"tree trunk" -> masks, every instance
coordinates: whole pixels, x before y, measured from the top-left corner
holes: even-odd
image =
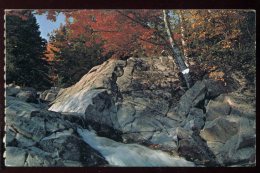
[[[168,10],[166,13],[166,10],[163,10],[164,20],[165,28],[167,32],[167,34],[169,38],[169,40],[172,50],[173,57],[176,59],[177,65],[178,65],[180,70],[182,73],[186,83],[187,87],[190,88],[192,84],[191,81],[189,73],[189,70],[186,65],[184,61],[184,55],[180,49],[177,44],[174,43],[172,36],[172,34],[169,21]]]
[[[188,55],[187,44],[186,44],[184,32],[185,32],[184,26],[183,24],[184,20],[181,10],[180,10],[178,14],[179,16],[180,23],[181,37],[181,41],[184,55],[185,59],[185,62],[187,66],[189,66]]]

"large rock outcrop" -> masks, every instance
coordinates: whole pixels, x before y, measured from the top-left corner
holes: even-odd
[[[156,57],[149,57],[133,58],[133,57],[126,60],[110,60],[100,65],[95,67],[76,84],[63,90],[55,100],[49,110],[59,112],[69,113],[81,117],[87,122],[93,122],[121,132],[124,142],[137,142],[147,144],[163,150],[171,151],[194,161],[198,164],[209,166],[226,165],[253,162],[255,134],[253,129],[255,122],[255,116],[254,107],[245,106],[241,109],[235,108],[230,109],[232,102],[221,99],[227,89],[220,81],[206,80],[196,82],[193,87],[184,93],[180,88],[180,83],[178,75],[171,60],[167,57],[160,58]],[[240,149],[231,147],[234,142],[242,144],[236,144]],[[245,142],[248,138],[249,142]]]
[[[98,166],[107,164],[107,162],[97,151],[93,149],[79,137],[76,131],[77,127],[82,127],[78,124],[67,120],[66,117],[58,113],[48,111],[34,106],[34,104],[27,103],[17,97],[8,96],[6,99],[6,125],[5,129],[6,133],[5,138],[5,166],[27,166],[38,167],[42,166],[46,167],[61,166]]]
[[[244,95],[239,92],[231,92],[233,93],[223,94],[214,99],[210,101],[206,108],[206,120],[204,128],[201,130],[200,135],[207,143],[208,147],[209,147],[216,157],[219,163],[223,165],[237,165],[242,164],[247,165],[251,165],[255,164],[256,131],[255,114],[255,106],[251,100],[254,100],[254,96],[248,96]]]
[[[92,121],[106,125],[122,132],[125,141],[131,140],[140,142],[144,141],[148,141],[154,144],[161,144],[169,146],[173,149],[177,149],[176,142],[172,136],[171,133],[184,118],[172,115],[172,110],[177,104],[180,93],[178,90],[179,82],[178,76],[174,69],[174,65],[171,60],[164,57],[164,59],[152,58],[145,58],[130,58],[126,61],[120,60],[110,60],[99,66],[95,67],[76,84],[62,91],[62,92],[53,103],[49,110],[59,112],[63,112],[76,113],[81,116],[87,121]]]
[[[254,96],[246,96],[238,92],[226,93],[227,89],[221,82],[207,79],[197,82],[186,92],[181,88],[178,73],[175,69],[173,61],[168,57],[145,57],[131,58],[124,60],[111,59],[92,69],[76,84],[68,88],[63,89],[51,96],[51,106],[48,111],[33,103],[26,103],[17,96],[22,89],[18,87],[13,87],[8,89],[7,105],[6,109],[7,117],[7,146],[6,155],[16,157],[17,165],[25,165],[29,166],[34,164],[46,166],[69,165],[93,166],[107,164],[103,157],[97,152],[82,142],[75,131],[75,127],[91,125],[99,136],[105,136],[122,142],[129,143],[135,142],[144,144],[154,148],[170,152],[174,155],[182,156],[198,165],[209,166],[251,166],[255,164],[255,106],[251,102],[255,100]],[[89,153],[90,157],[82,156],[82,152]],[[74,155],[70,155],[69,151],[73,151]],[[45,91],[43,98],[47,96]]]

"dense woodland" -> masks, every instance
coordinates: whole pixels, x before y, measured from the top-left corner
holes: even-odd
[[[66,87],[73,85],[75,83],[93,67],[105,61],[110,58],[126,59],[132,56],[145,56],[149,57],[154,56],[173,56],[180,72],[189,67],[190,73],[183,74],[183,86],[189,87],[196,81],[201,79],[206,76],[222,81],[228,84],[230,75],[236,71],[241,73],[247,79],[247,83],[250,87],[255,85],[255,69],[256,65],[255,12],[248,10],[33,10],[23,10],[21,11],[7,11],[6,16],[6,79],[7,83],[13,83],[24,86],[28,86],[43,90],[51,86]],[[43,14],[47,13],[49,20],[55,20],[58,13],[63,13],[66,17],[66,24],[61,26],[51,34],[49,42],[40,37],[39,28],[34,13]]]

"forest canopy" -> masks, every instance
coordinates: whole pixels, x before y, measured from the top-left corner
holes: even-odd
[[[160,56],[162,52],[166,52],[175,59],[180,71],[190,68],[191,72],[191,76],[184,76],[187,85],[186,77],[191,78],[195,81],[200,79],[207,74],[216,74],[216,78],[223,73],[220,78],[228,77],[233,71],[239,71],[247,78],[249,83],[253,84],[255,80],[255,12],[248,10],[141,10],[34,10],[33,12],[39,14],[48,14],[49,20],[55,20],[57,13],[63,13],[66,17],[66,23],[52,33],[48,45],[53,48],[47,51],[53,55],[53,61],[48,61],[49,71],[49,76],[53,85],[64,87],[72,85],[76,82],[94,66],[100,64],[109,58],[125,59],[132,56]],[[16,12],[9,12],[6,16],[25,16]],[[7,73],[7,82],[12,82],[16,77],[10,78],[11,73]],[[11,61],[7,61],[8,69],[12,69],[12,65]],[[10,56],[16,55],[7,47]],[[18,25],[10,23],[7,17],[7,24],[11,26]],[[34,55],[35,59],[40,57],[42,55]],[[7,35],[9,40],[15,38]],[[23,82],[26,85],[30,85],[30,83]],[[29,17],[22,20],[28,21]],[[167,33],[167,26],[169,30]]]

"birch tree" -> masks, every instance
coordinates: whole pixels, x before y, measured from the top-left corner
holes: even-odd
[[[186,83],[187,87],[190,88],[192,84],[191,81],[190,75],[189,73],[189,69],[185,63],[184,59],[185,59],[184,53],[181,50],[178,46],[174,41],[172,37],[173,34],[172,33],[170,24],[169,19],[169,17],[168,10],[163,10],[164,22],[165,27],[168,37],[172,52],[173,56],[176,60],[177,64],[179,68],[182,73]]]
[[[184,18],[183,14],[181,10],[179,10],[179,14],[178,12],[180,26],[181,40],[182,46],[185,59],[185,62],[187,66],[189,66],[188,55],[187,44],[185,39],[185,35],[184,22]]]

